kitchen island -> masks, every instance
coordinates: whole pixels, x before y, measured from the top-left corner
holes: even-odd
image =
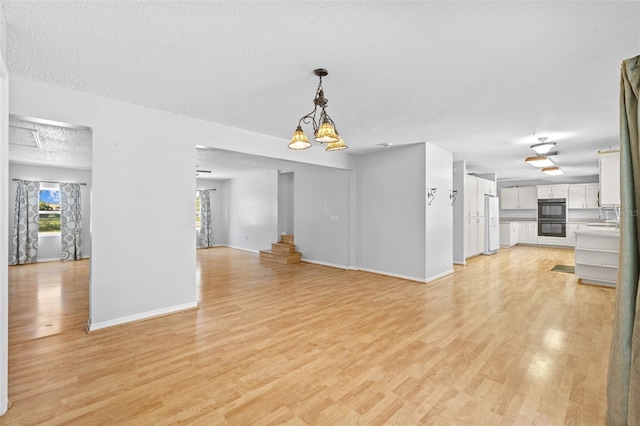
[[[577,230],[575,233],[576,238],[575,255],[575,276],[580,279],[583,284],[592,284],[615,287],[617,278],[619,241],[620,233],[618,227],[601,227],[587,226],[586,228]]]

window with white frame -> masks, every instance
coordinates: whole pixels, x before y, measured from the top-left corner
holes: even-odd
[[[39,206],[39,234],[48,235],[53,235],[60,234],[60,193],[59,184],[41,183],[40,187]]]

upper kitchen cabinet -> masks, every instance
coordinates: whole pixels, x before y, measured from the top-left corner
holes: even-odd
[[[603,206],[620,206],[620,158],[619,151],[608,151],[606,152],[599,152],[600,176],[600,204]]]
[[[495,196],[496,194],[495,182],[489,180],[483,179],[478,178],[478,188],[479,194],[484,195],[490,195]]]
[[[485,179],[469,175],[465,176],[464,203],[465,201],[465,217],[484,217],[484,211],[485,195],[495,195],[496,191],[495,182]]]
[[[524,187],[520,188],[505,188],[501,189],[500,205],[501,209],[537,209],[537,191],[535,187]]]
[[[568,185],[544,185],[542,186],[537,186],[537,199],[566,199],[568,194]]]
[[[592,184],[569,185],[568,209],[593,209],[599,207],[599,184],[596,183]]]

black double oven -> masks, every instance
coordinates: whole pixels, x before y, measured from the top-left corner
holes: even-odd
[[[556,199],[538,199],[538,236],[561,237],[566,237],[567,213],[566,199],[562,198]]]

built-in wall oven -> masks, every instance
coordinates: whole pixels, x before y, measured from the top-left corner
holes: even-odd
[[[566,237],[567,212],[566,199],[562,198],[563,199],[538,199],[538,235],[541,236],[562,237]]]

